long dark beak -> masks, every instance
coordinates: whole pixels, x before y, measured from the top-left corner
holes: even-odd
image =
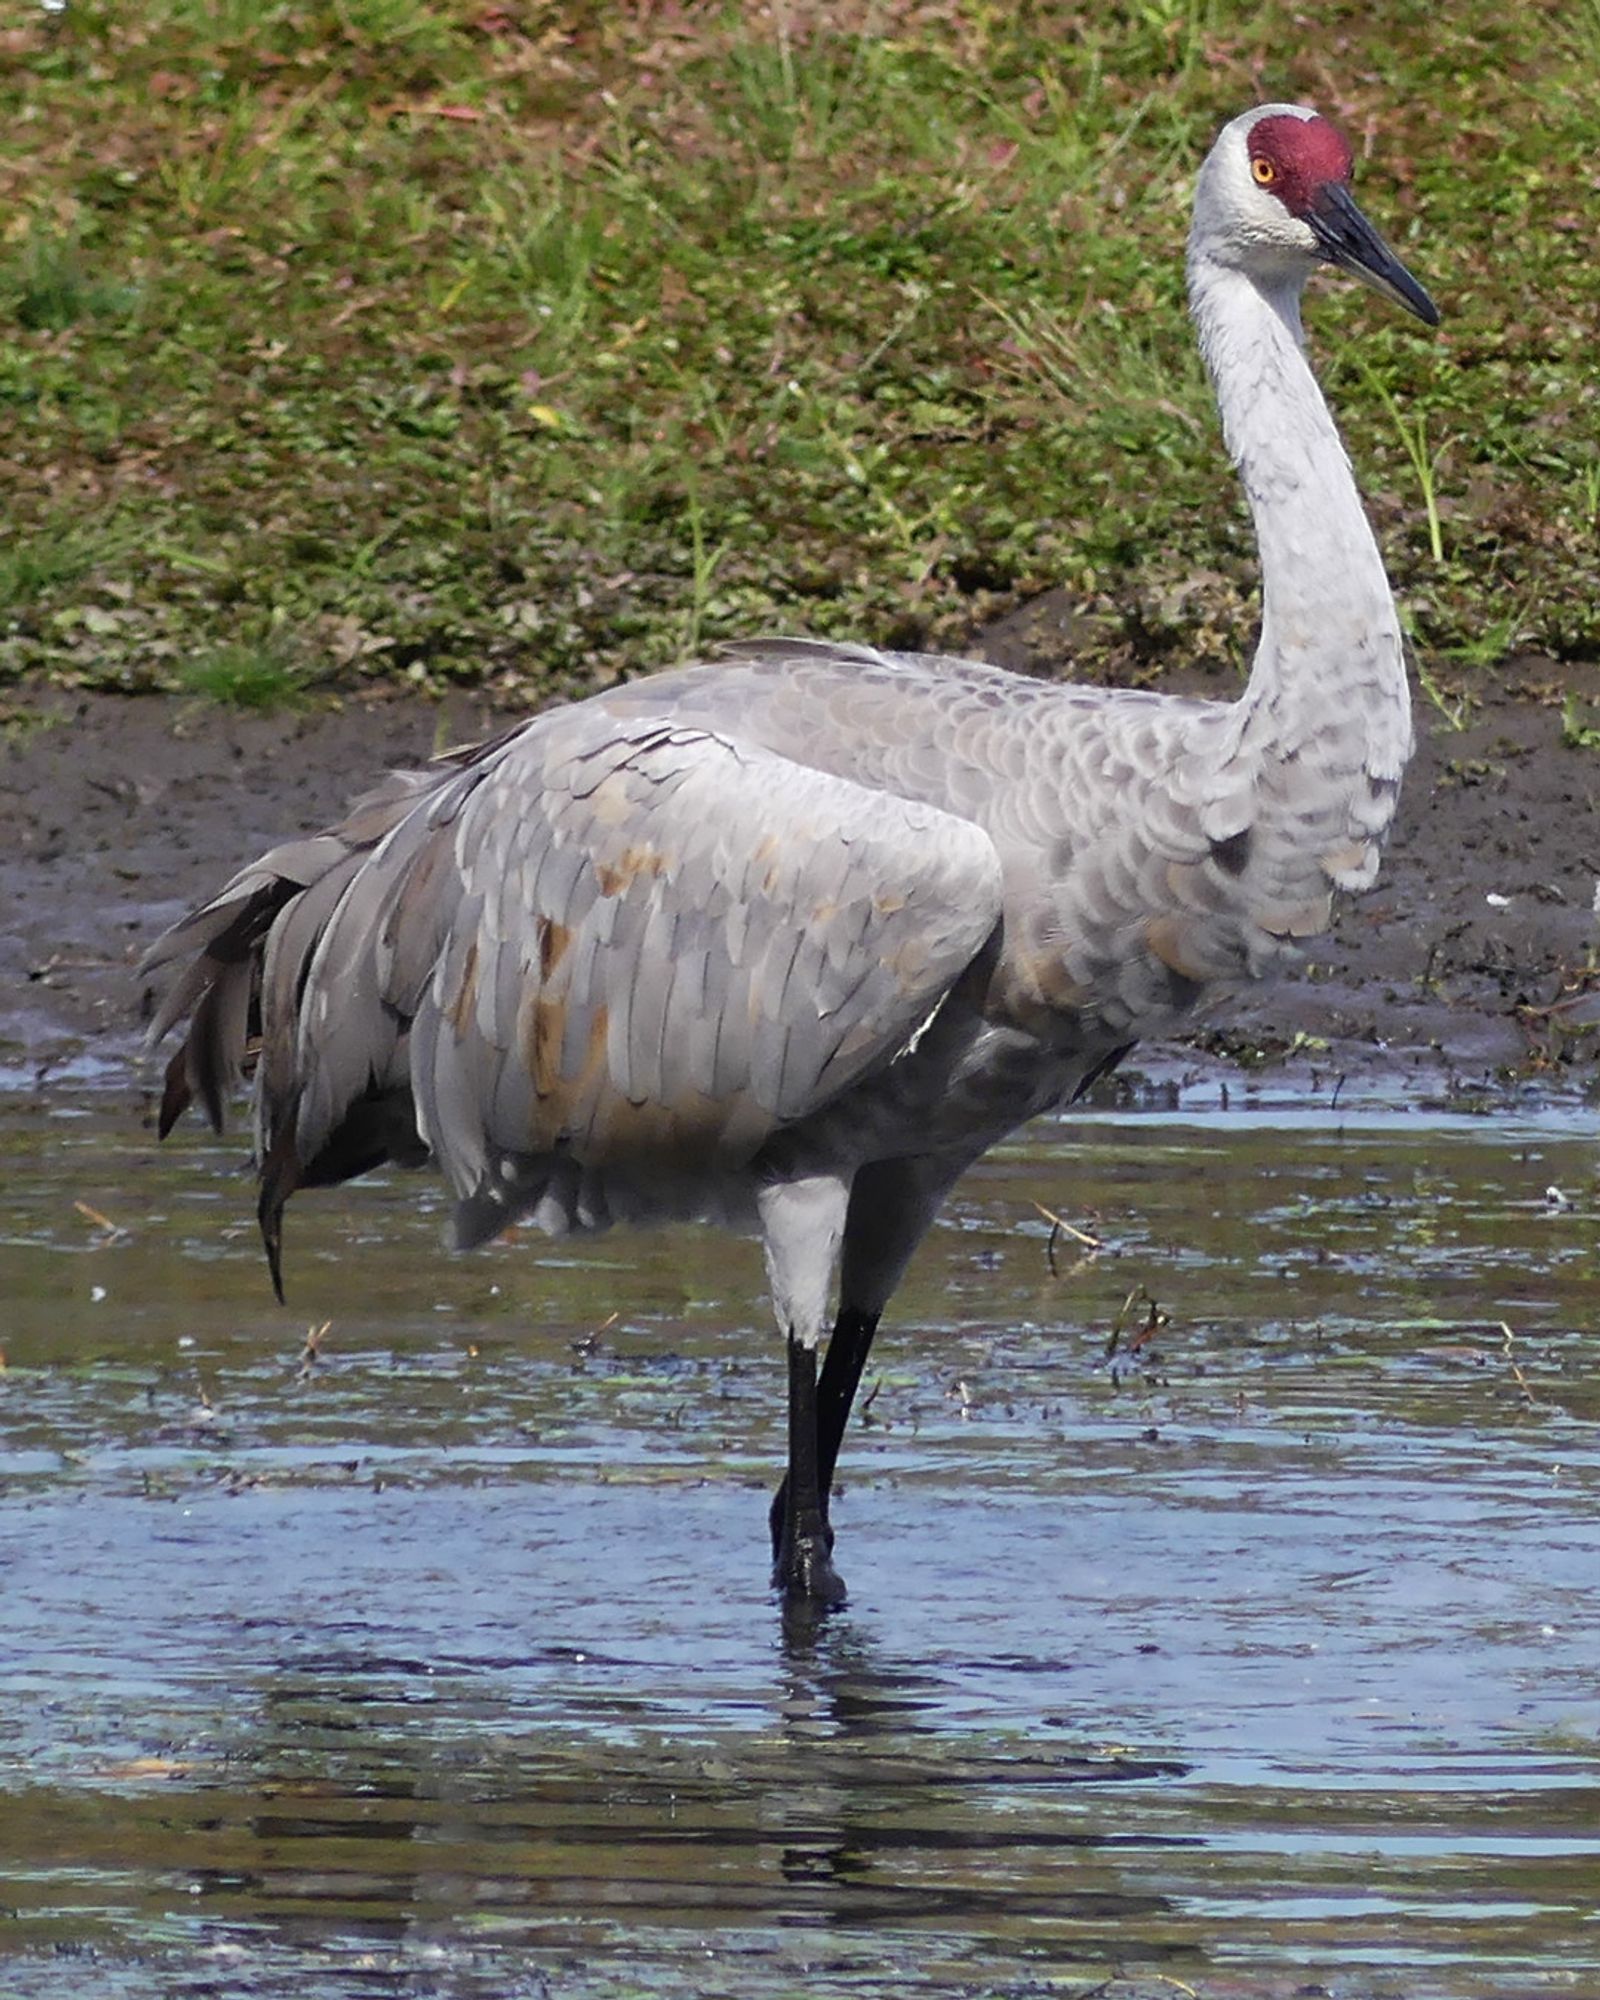
[[[1320,191],[1306,218],[1325,257],[1431,326],[1437,326],[1441,316],[1428,294],[1399,261],[1361,211],[1346,187],[1331,183]]]

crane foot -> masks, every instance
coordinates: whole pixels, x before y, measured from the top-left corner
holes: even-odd
[[[846,1601],[846,1587],[831,1559],[831,1533],[825,1529],[817,1533],[797,1533],[780,1548],[773,1568],[773,1588],[782,1592],[788,1601],[802,1600],[822,1609],[836,1608]]]
[[[781,1564],[787,1513],[788,1481],[786,1476],[778,1485],[769,1508],[769,1531],[776,1575]],[[834,1531],[828,1522],[824,1521],[821,1532],[828,1552],[833,1550],[835,1539]]]

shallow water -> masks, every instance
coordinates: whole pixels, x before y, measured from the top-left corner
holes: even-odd
[[[120,1104],[0,1111],[0,1563],[0,1994],[575,1995],[1408,1995],[1600,1994],[1600,1388],[1593,1333],[1599,1203],[1588,1119],[1269,1109],[1207,1117],[1104,1115],[1037,1127],[971,1177],[919,1261],[876,1355],[835,1514],[851,1605],[819,1626],[786,1628],[765,1587],[764,1511],[782,1442],[781,1364],[752,1247],[699,1233],[607,1240],[582,1255],[535,1239],[450,1258],[435,1185],[407,1177],[300,1199],[289,1216],[289,1312],[271,1301],[234,1152],[197,1142],[158,1153]],[[1100,1236],[1098,1252],[1055,1241],[1037,1203]]]

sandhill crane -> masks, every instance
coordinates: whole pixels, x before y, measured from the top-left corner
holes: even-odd
[[[1300,293],[1319,262],[1349,271],[1432,326],[1437,310],[1354,204],[1347,142],[1311,109],[1268,103],[1228,123],[1200,171],[1187,258],[1192,314],[1259,539],[1264,595],[1260,644],[1242,697],[1227,703],[1037,682],[973,662],[804,640],[761,642],[539,714],[487,743],[383,780],[337,827],[267,852],[153,945],[145,970],[177,970],[152,1022],[152,1041],[188,1017],[159,1114],[162,1136],[194,1098],[219,1125],[224,1091],[253,1063],[260,1225],[280,1297],[282,1210],[294,1190],[432,1156],[453,1189],[458,1243],[477,1245],[522,1218],[558,1235],[681,1218],[759,1230],[788,1366],[788,1465],[770,1512],[776,1583],[792,1599],[841,1602],[827,1509],[837,1454],[880,1314],[952,1184],[989,1146],[1034,1114],[1072,1100],[1143,1036],[1170,1031],[1216,991],[1277,972],[1329,920],[1332,894],[1372,883],[1413,739],[1401,635],[1385,572],[1341,443],[1303,351]],[[837,1273],[837,1305],[820,1377],[817,1360]]]

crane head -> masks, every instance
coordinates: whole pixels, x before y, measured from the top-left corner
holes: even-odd
[[[1352,154],[1347,140],[1331,122],[1305,106],[1269,103],[1247,112],[1224,128],[1202,170],[1196,194],[1193,241],[1196,251],[1270,281],[1300,282],[1318,262],[1335,264],[1431,326],[1439,322],[1437,308],[1360,210],[1351,191]]]

